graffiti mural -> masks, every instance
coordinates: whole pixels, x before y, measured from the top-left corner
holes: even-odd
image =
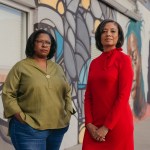
[[[141,118],[142,118],[145,113],[146,109],[146,99],[145,95],[144,84],[142,70],[141,50],[142,46],[141,32],[142,28],[142,22],[138,22],[130,21],[129,23],[127,35],[127,51],[130,56],[131,56],[134,73],[133,85],[132,88],[131,95],[133,99],[133,110],[136,117]]]
[[[77,143],[73,143],[75,144],[82,143],[83,136],[85,128],[84,123],[84,93],[85,91],[88,72],[88,68],[92,59],[93,49],[96,49],[95,46],[94,34],[97,27],[101,21],[108,18],[116,20],[121,22],[121,17],[117,19],[117,14],[122,15],[105,4],[99,1],[95,0],[35,0],[37,7],[36,15],[37,21],[34,25],[34,30],[40,29],[44,29],[52,33],[56,40],[58,44],[57,51],[54,60],[61,65],[64,69],[67,77],[72,88],[72,98],[75,110],[77,112],[74,117],[77,125],[76,131],[77,133]],[[126,43],[125,48],[127,49],[127,53],[131,56],[135,75],[131,94],[131,98],[133,102],[132,106],[134,115],[139,119],[143,117],[146,112],[147,108],[150,104],[150,53],[149,53],[148,65],[147,69],[148,69],[147,75],[148,81],[148,87],[145,91],[145,82],[143,73],[142,62],[142,56],[143,48],[142,42],[143,22],[135,22],[124,17],[127,25],[125,29],[126,35]],[[2,140],[6,149],[8,144],[8,149],[12,149],[11,145],[11,141],[7,135],[7,130],[8,124],[6,120],[2,119],[2,115],[1,113],[0,124],[0,146]],[[0,69],[0,93],[1,95],[2,85],[5,79],[2,79],[3,72]],[[149,44],[149,50],[145,50],[150,52],[150,41]]]
[[[132,20],[129,21],[127,25],[127,31],[126,35],[127,45],[127,53],[131,56],[134,73],[133,85],[132,87],[131,96],[132,102],[133,102],[131,106],[133,110],[133,114],[135,118],[135,120],[141,120],[146,117],[149,117],[150,115],[150,89],[150,81],[149,83],[150,77],[149,69],[150,61],[149,63],[150,53],[150,48],[149,44],[150,36],[150,25],[147,21],[146,23],[146,17],[145,13],[146,11],[148,15],[149,13],[150,12],[146,9],[139,3],[139,9],[141,13],[142,11],[141,15],[143,20],[142,21],[138,21],[136,22]]]
[[[104,4],[99,2],[95,0],[69,0],[59,1],[61,0],[51,1],[41,0],[38,4],[38,13],[39,11],[38,20],[39,22],[34,25],[35,30],[41,28],[48,30],[53,34],[58,44],[57,52],[55,57],[55,61],[61,65],[62,65],[64,69],[72,87],[72,96],[74,105],[77,112],[76,115],[76,120],[78,123],[79,143],[82,143],[82,138],[84,131],[84,110],[83,105],[84,95],[86,84],[88,71],[88,67],[90,63],[91,59],[91,39],[94,35],[95,30],[100,21],[107,18],[115,19],[115,12]]]

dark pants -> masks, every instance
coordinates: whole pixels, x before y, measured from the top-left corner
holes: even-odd
[[[56,129],[40,130],[34,129],[27,124],[26,124],[19,122],[16,118],[12,118],[9,124],[9,130],[11,139],[14,146],[16,150],[59,150],[62,140],[64,135],[68,129],[69,126],[66,127],[61,129]]]

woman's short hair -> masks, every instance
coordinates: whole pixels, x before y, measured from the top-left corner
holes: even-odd
[[[95,33],[96,47],[101,51],[103,51],[103,46],[101,42],[101,36],[103,32],[104,28],[106,24],[111,22],[115,24],[118,28],[118,41],[116,45],[117,48],[123,47],[122,46],[124,42],[124,34],[122,29],[123,28],[119,25],[120,24],[115,21],[110,19],[106,19],[102,21],[97,28]]]
[[[46,34],[50,37],[51,43],[50,52],[47,57],[47,59],[51,59],[54,55],[56,51],[57,45],[55,40],[51,33],[42,29],[40,29],[38,30],[33,32],[30,36],[27,41],[25,53],[26,55],[26,57],[30,57],[32,58],[34,54],[34,48],[35,42],[39,35],[42,34]]]

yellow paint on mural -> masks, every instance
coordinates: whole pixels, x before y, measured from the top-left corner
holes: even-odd
[[[84,9],[88,9],[90,5],[90,0],[81,0],[81,4]]]
[[[64,14],[64,6],[62,2],[59,2],[58,5],[58,11],[60,14]]]
[[[79,135],[79,143],[83,143],[83,141],[85,130],[85,124],[82,124],[79,130],[80,130]]]
[[[58,2],[58,0],[39,0],[39,3],[45,4],[50,6],[56,9],[57,4]]]
[[[94,34],[97,28],[100,23],[100,20],[95,20],[94,25],[94,32],[93,30]]]

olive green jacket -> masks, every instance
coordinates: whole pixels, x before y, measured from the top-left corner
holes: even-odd
[[[2,98],[4,109],[4,116],[7,118],[11,118],[14,114],[19,113],[22,119],[33,128],[41,130],[48,129],[54,129],[66,127],[69,123],[71,115],[74,111],[72,107],[71,94],[71,89],[67,81],[63,71],[61,67],[57,64],[49,60],[47,62],[47,73],[39,68],[34,59],[27,58],[15,64],[14,66],[10,71],[3,86],[2,94]]]

